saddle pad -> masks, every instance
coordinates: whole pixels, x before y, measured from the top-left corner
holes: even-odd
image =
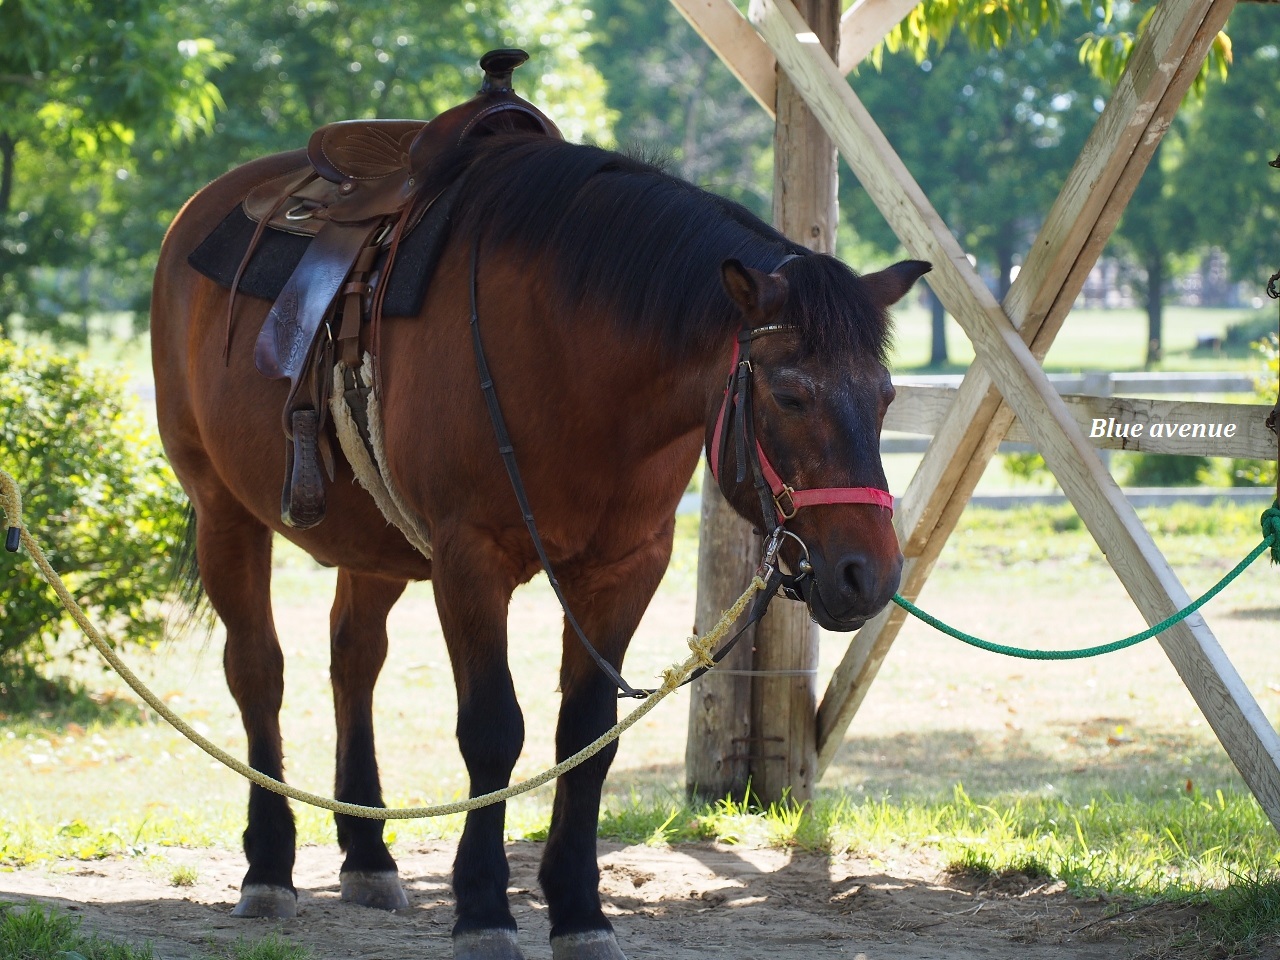
[[[456,181],[435,202],[422,219],[400,243],[383,306],[383,316],[412,317],[419,313],[430,280],[448,238],[450,214],[461,183]],[[273,301],[277,298],[311,242],[311,238],[267,228],[241,279],[239,293]],[[224,288],[230,288],[257,225],[238,204],[187,258],[192,267]]]

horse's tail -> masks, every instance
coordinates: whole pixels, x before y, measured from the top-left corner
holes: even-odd
[[[203,587],[198,562],[196,546],[197,520],[194,506],[188,502],[185,511],[183,536],[172,559],[166,596],[171,608],[165,630],[166,640],[174,639],[190,632],[210,634],[215,621],[215,614]]]

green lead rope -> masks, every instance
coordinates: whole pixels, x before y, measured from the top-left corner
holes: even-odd
[[[1013,657],[1036,660],[1067,660],[1088,658],[1121,650],[1153,637],[1188,617],[1213,598],[1235,579],[1262,554],[1270,551],[1272,564],[1280,564],[1280,499],[1261,515],[1262,542],[1227,574],[1200,597],[1175,614],[1142,632],[1114,642],[1075,650],[1041,650],[1022,648],[995,643],[968,634],[949,625],[924,611],[899,595],[894,595],[893,602],[914,616],[938,630],[969,645],[991,652]]]

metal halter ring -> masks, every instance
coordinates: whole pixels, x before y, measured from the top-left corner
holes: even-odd
[[[780,550],[785,538],[791,538],[797,543],[801,552],[801,556],[796,568],[795,579],[801,579],[811,574],[813,569],[808,549],[803,539],[793,532],[780,525],[773,530],[765,544],[765,549],[761,564],[761,570],[766,576],[771,573],[779,557]]]
[[[797,564],[795,578],[801,579],[811,574],[813,570],[808,549],[803,539],[793,532],[784,528],[781,531],[783,536],[793,539],[798,545],[801,552],[801,556]]]
[[[300,202],[285,212],[284,215],[285,219],[291,221],[303,221],[313,218],[316,208],[314,207],[307,207],[305,202]]]

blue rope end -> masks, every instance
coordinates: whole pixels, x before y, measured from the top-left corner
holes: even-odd
[[[1271,560],[1273,564],[1280,564],[1280,498],[1272,506],[1263,512],[1260,520],[1263,537],[1270,540],[1270,548]]]

